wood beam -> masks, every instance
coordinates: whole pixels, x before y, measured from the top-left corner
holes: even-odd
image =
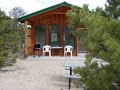
[[[49,13],[52,14],[66,14],[66,12],[51,12],[53,13]]]

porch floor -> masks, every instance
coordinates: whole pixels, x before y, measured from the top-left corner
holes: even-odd
[[[52,57],[46,56],[37,56],[36,54],[35,58],[33,55],[27,57],[26,59],[33,60],[85,60],[85,57],[86,53],[78,53],[78,56],[71,56],[73,57],[67,56],[50,56]]]

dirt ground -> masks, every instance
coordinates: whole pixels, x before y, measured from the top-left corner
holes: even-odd
[[[24,60],[23,57],[19,57],[17,60],[17,62],[13,67],[12,65],[12,70],[4,71],[5,72],[0,72],[0,90],[68,90],[68,78],[63,77],[63,75],[68,74],[69,74],[69,70],[65,70],[65,68],[63,66],[64,63],[83,63],[83,61],[77,60]],[[83,89],[79,87],[78,89],[72,82],[71,89],[72,90],[83,90]]]

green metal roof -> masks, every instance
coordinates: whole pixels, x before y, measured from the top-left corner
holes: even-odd
[[[18,21],[21,21],[29,18],[42,13],[52,10],[59,7],[64,6],[71,7],[72,5],[66,2],[61,2],[63,3],[57,4],[55,5],[41,10],[37,11],[27,15],[23,16],[19,18],[18,17]]]

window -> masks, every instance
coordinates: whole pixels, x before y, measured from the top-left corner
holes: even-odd
[[[64,42],[64,46],[69,45],[73,46],[74,48],[74,40],[73,31],[75,31],[67,26],[65,26],[64,29],[64,38],[63,36]]]
[[[59,46],[59,25],[50,25],[49,28],[49,44],[52,46]]]
[[[51,35],[51,42],[57,42],[58,39],[57,34],[56,32],[52,32]]]
[[[35,28],[35,43],[39,43],[41,46],[42,48],[45,44],[45,25],[37,25]]]

